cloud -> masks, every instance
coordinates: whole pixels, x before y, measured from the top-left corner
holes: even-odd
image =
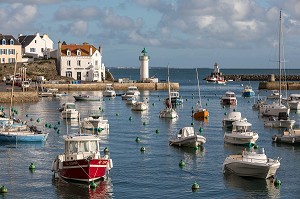
[[[0,8],[0,16],[1,26],[5,28],[6,34],[11,34],[11,32],[18,31],[26,30],[29,25],[30,27],[31,23],[33,23],[36,18],[37,14],[37,7],[33,5],[26,5],[18,3],[14,3],[16,4],[12,4],[4,9],[5,8]]]
[[[89,7],[81,8],[73,6],[68,6],[70,7],[63,7],[56,11],[54,15],[56,20],[65,20],[69,21],[80,20],[96,20],[100,15],[100,9],[96,7]]]

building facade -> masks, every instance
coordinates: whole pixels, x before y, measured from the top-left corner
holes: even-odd
[[[87,43],[79,44],[69,44],[58,42],[58,48],[57,52],[58,52],[57,58],[58,70],[61,76],[71,77],[77,80],[80,80],[92,82],[97,82],[104,81],[105,77],[105,67],[102,61],[102,54],[101,47],[97,48]]]
[[[50,58],[50,52],[53,51],[53,42],[49,37],[47,34],[45,34],[41,36],[39,35],[41,34],[37,33],[33,35],[25,35],[19,34],[18,40],[22,46],[22,52],[23,56],[31,56],[34,58],[46,58],[44,59]]]
[[[9,63],[20,62],[22,61],[21,44],[11,35],[4,35],[0,34],[0,63]]]

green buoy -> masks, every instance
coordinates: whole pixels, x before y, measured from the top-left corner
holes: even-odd
[[[159,130],[157,128],[156,131],[155,131],[157,135],[159,132]]]
[[[274,184],[277,188],[278,187],[281,185],[281,181],[278,179],[277,178],[274,182]]]
[[[185,162],[182,160],[180,160],[179,165],[179,167],[184,167],[185,166]]]
[[[201,126],[199,129],[200,134],[201,133],[203,132],[203,128]]]
[[[7,193],[9,191],[7,189],[3,184],[0,189],[0,193]]]
[[[140,142],[140,138],[138,136],[135,140],[136,142]]]
[[[146,150],[145,147],[141,147],[140,151],[143,152]]]
[[[146,125],[146,122],[143,122],[143,125]]]
[[[200,187],[198,183],[196,182],[194,182],[192,186],[192,191],[196,191],[199,190]]]
[[[97,185],[93,180],[91,184],[90,183],[90,188],[94,189],[95,187],[96,189]]]
[[[106,146],[103,151],[105,154],[109,153],[109,150]]]
[[[36,167],[34,163],[31,163],[29,167],[30,170],[32,170],[36,169]]]
[[[132,119],[131,115],[129,118],[130,122]]]
[[[119,113],[116,113],[116,116],[119,116]]]

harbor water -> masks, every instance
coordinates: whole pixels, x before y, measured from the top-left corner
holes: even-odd
[[[219,198],[297,198],[300,194],[299,184],[300,168],[300,146],[295,146],[272,143],[272,135],[278,134],[283,130],[264,127],[263,118],[259,116],[258,111],[252,109],[252,105],[258,96],[262,97],[268,95],[269,91],[258,91],[258,82],[229,82],[225,85],[207,83],[202,79],[214,69],[199,69],[202,105],[208,108],[210,115],[206,121],[196,121],[191,117],[193,108],[199,99],[195,69],[170,69],[170,81],[180,83],[180,94],[184,100],[183,104],[176,107],[179,117],[175,119],[167,119],[159,118],[159,113],[164,107],[163,101],[168,95],[167,91],[142,91],[139,99],[147,102],[149,106],[148,110],[140,112],[135,112],[118,96],[114,98],[103,98],[99,101],[86,101],[76,102],[76,107],[79,111],[82,118],[87,117],[89,112],[95,110],[102,110],[104,118],[109,119],[110,129],[109,134],[101,134],[102,141],[101,149],[108,147],[113,161],[113,167],[108,178],[98,184],[97,188],[91,189],[86,185],[65,182],[54,178],[51,169],[51,165],[56,156],[64,151],[63,135],[79,132],[79,120],[62,120],[58,108],[67,101],[75,101],[73,95],[79,94],[102,95],[102,91],[75,91],[69,92],[67,97],[54,98],[50,97],[42,98],[37,103],[13,104],[17,112],[17,117],[37,126],[44,131],[49,132],[48,140],[44,143],[0,143],[0,186],[4,185],[8,189],[8,193],[0,194],[0,198],[10,199],[23,198],[59,199],[76,198]],[[222,171],[223,162],[227,155],[240,153],[246,147],[225,144],[223,139],[222,118],[232,110],[240,111],[252,125],[252,129],[260,135],[257,144],[259,150],[264,148],[268,158],[281,158],[281,165],[275,177],[282,182],[281,186],[275,187],[271,180],[238,177],[233,175],[224,175]],[[168,140],[176,135],[179,129],[186,126],[193,126],[198,133],[201,126],[207,141],[202,148],[196,150],[180,148],[169,146]],[[135,80],[139,80],[139,69],[110,69],[115,79],[126,77]],[[228,90],[236,92],[238,102],[236,106],[223,107],[220,103],[220,98]],[[267,74],[276,73],[276,70],[245,70],[221,69],[224,74]],[[167,68],[162,68],[150,69],[150,76],[154,76],[162,80],[167,80]],[[250,84],[255,92],[255,97],[249,98],[242,98],[243,86]],[[300,113],[291,110],[290,117],[300,124]],[[200,187],[196,192],[192,191],[192,186],[196,181]],[[36,165],[36,170],[28,170],[31,163]],[[300,91],[283,91],[283,97],[291,92],[296,93]],[[2,104],[7,113],[10,104]],[[181,160],[185,162],[185,167],[178,167]],[[289,70],[291,74],[299,73],[299,70]],[[140,137],[140,142],[136,142],[136,137]],[[141,152],[141,147],[145,147],[145,151]],[[125,91],[116,91],[120,93]]]

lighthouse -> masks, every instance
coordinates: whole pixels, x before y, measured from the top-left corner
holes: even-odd
[[[147,54],[147,52],[145,48],[141,51],[141,55],[139,56],[140,64],[140,81],[144,81],[149,78],[149,60],[150,58]]]

